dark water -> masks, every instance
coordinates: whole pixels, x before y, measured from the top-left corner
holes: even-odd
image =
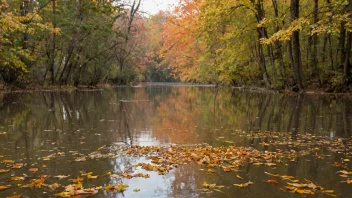
[[[52,191],[46,188],[35,189],[17,188],[16,184],[25,184],[29,182],[9,181],[10,176],[20,176],[24,173],[36,179],[39,175],[49,175],[48,183],[57,182],[68,186],[67,179],[59,180],[52,178],[57,175],[70,175],[70,179],[79,176],[81,171],[88,172],[92,171],[96,175],[100,175],[99,179],[84,183],[85,187],[110,184],[118,182],[104,175],[108,172],[116,172],[130,168],[145,159],[141,158],[125,157],[113,158],[82,162],[73,161],[72,153],[88,154],[102,146],[115,144],[140,145],[200,144],[205,143],[215,146],[227,145],[224,140],[233,142],[237,146],[242,146],[266,149],[260,143],[268,140],[257,134],[279,131],[282,136],[293,137],[310,134],[333,139],[342,138],[343,142],[348,140],[352,132],[352,99],[340,96],[309,96],[305,95],[287,96],[276,94],[252,92],[240,90],[222,89],[217,91],[211,87],[169,86],[147,86],[131,88],[124,87],[100,91],[46,92],[24,93],[7,93],[0,95],[0,161],[11,159],[25,166],[21,169],[12,169],[7,173],[0,173],[0,185],[12,184],[13,188],[0,192],[0,198],[20,193],[25,197],[50,197],[63,190]],[[350,162],[342,160],[352,156],[349,151],[337,153],[312,147],[312,153],[281,166],[270,167],[249,165],[242,167],[240,175],[246,180],[240,181],[234,173],[225,173],[219,169],[216,174],[204,174],[196,164],[183,165],[163,176],[153,173],[149,173],[152,178],[146,179],[135,178],[122,181],[130,186],[123,194],[102,191],[92,197],[265,197],[303,197],[301,195],[279,190],[285,185],[277,186],[263,182],[271,178],[263,172],[272,172],[293,176],[301,180],[308,179],[328,189],[334,190],[337,197],[352,197],[352,186],[339,181],[347,180],[335,173],[340,170],[352,170]],[[200,190],[204,182],[225,186],[220,192],[204,193]],[[248,188],[237,188],[232,184],[245,182],[249,180],[256,183]],[[42,158],[58,151],[64,155],[47,161]],[[328,197],[326,194],[317,193],[306,197]],[[38,173],[32,173],[27,170],[31,167],[39,168]],[[334,162],[344,163],[344,168],[332,166]],[[322,158],[313,157],[314,149],[318,150]],[[4,163],[0,163],[0,169],[8,169]],[[136,188],[142,189],[139,193],[132,192]],[[289,149],[301,149],[289,146]]]

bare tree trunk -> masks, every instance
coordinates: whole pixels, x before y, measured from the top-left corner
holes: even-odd
[[[267,70],[266,65],[264,50],[262,45],[259,41],[262,38],[268,38],[267,33],[265,27],[258,27],[257,29],[258,35],[258,58],[260,69],[261,67],[263,77],[266,87],[270,88],[271,86],[271,78]],[[263,4],[262,0],[258,0],[255,2],[254,0],[250,0],[255,4],[257,23],[261,22],[263,20],[265,16],[264,11]],[[267,49],[270,50],[270,47]],[[270,54],[269,50],[268,53]]]
[[[56,54],[55,56],[56,44],[56,33],[53,33],[53,41],[51,63],[50,67],[51,73],[51,80],[52,86],[55,82],[55,67],[54,69],[55,62],[55,58]],[[56,21],[56,0],[52,0],[53,14],[53,27],[55,30],[57,26]]]
[[[316,69],[320,68],[318,67],[317,50],[318,40],[318,36],[319,35],[315,34],[311,36],[311,43],[313,46],[313,48],[311,54],[312,55],[311,62],[311,66],[313,70],[314,71],[319,71]],[[314,23],[317,23],[318,21],[318,0],[314,0]],[[315,73],[315,72],[313,72],[313,76]]]
[[[73,53],[74,47],[75,46],[71,45],[70,46],[68,50],[68,55],[65,62],[63,70],[60,75],[59,80],[61,86],[63,83],[63,77],[68,65],[70,60]]]
[[[20,7],[21,15],[22,16],[27,16],[28,12],[29,14],[30,6],[30,1],[28,0],[23,0]],[[28,42],[29,36],[26,30],[23,34],[23,43],[22,45],[23,49],[27,49],[28,47]],[[23,23],[27,23],[26,21]]]
[[[48,71],[50,70],[51,74],[51,82],[52,86],[55,82],[55,78],[54,69],[56,54],[55,56],[56,42],[56,33],[53,33],[52,40],[52,45],[50,51],[51,52],[48,52],[49,59],[48,63],[48,67],[44,75],[43,83],[45,84],[45,83],[47,76]],[[55,17],[56,11],[56,0],[52,0],[53,16],[53,27],[54,29],[57,27],[56,20],[56,15]]]
[[[350,57],[351,53],[352,37],[352,32],[348,32],[347,37],[346,53],[345,57],[344,66],[344,79],[345,85],[347,85],[351,79],[350,79],[351,71]]]
[[[319,42],[317,33],[315,34],[310,37],[309,48],[310,50],[311,48],[311,60],[310,62],[312,71],[311,74],[312,77],[318,77],[319,86],[320,86],[321,88],[323,83],[321,77],[321,73],[319,65],[318,52],[318,42]],[[314,5],[313,20],[315,24],[318,23],[319,19],[318,20],[319,8],[319,0],[314,0]]]
[[[340,62],[341,68],[343,64],[344,66],[345,59],[345,55],[346,51],[345,51],[346,35],[345,22],[341,22],[340,27],[340,33],[339,44],[338,53],[340,53]]]
[[[277,55],[280,67],[281,71],[282,69],[281,75],[282,79],[285,79],[286,77],[286,71],[284,61],[283,59],[282,46],[280,42],[281,41],[275,41],[275,44],[274,42],[276,49],[275,54]],[[272,0],[273,8],[274,6],[275,17],[278,18],[279,18],[279,16],[278,5],[277,0]],[[279,23],[276,23],[274,28],[275,30],[275,32],[277,32],[281,29],[278,24]]]
[[[119,55],[119,61],[120,71],[121,73],[124,69],[126,60],[129,55],[129,54],[127,51],[127,47],[129,40],[130,35],[132,27],[132,24],[134,20],[135,16],[139,9],[141,4],[141,0],[133,0],[133,1],[129,14],[128,18],[127,31],[126,33],[124,42],[121,48],[121,51]]]
[[[302,77],[301,66],[302,68],[301,52],[300,48],[299,31],[294,31],[292,34],[292,50],[293,64],[292,62],[294,76],[299,89],[302,90],[304,89]],[[292,21],[296,20],[299,16],[299,0],[291,0],[291,21]]]

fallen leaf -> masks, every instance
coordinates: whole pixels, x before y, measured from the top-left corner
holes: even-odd
[[[38,170],[38,168],[30,168],[29,171],[32,172],[37,172]]]
[[[246,187],[255,183],[248,181],[250,182],[239,184],[234,184],[234,186],[241,187],[241,188]]]
[[[1,162],[6,163],[10,163],[10,164],[15,162],[12,160],[4,160]]]
[[[6,198],[21,198],[23,196],[21,195],[15,195],[11,196],[7,196]]]
[[[64,179],[69,177],[71,175],[64,176],[66,175],[57,175],[59,176],[54,176],[54,178],[59,178],[59,180]]]
[[[21,181],[22,179],[22,181],[26,179],[23,177],[19,177],[15,176],[10,178],[12,179],[10,180],[15,181]]]
[[[266,182],[268,183],[275,184],[279,184],[277,180],[267,180]]]
[[[0,191],[5,190],[11,188],[11,185],[6,185],[8,186],[0,186]]]
[[[74,183],[78,183],[83,181],[85,179],[78,177],[76,178],[78,179],[72,179],[73,184]]]
[[[48,185],[48,188],[52,189],[50,190],[55,190],[61,186],[61,185],[57,183],[53,183],[55,184]]]
[[[21,169],[23,166],[23,164],[13,164],[11,168],[14,169]]]
[[[245,179],[239,175],[236,175],[236,177],[242,180]]]

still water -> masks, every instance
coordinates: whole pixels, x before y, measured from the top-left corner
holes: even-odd
[[[11,169],[5,163],[0,163],[0,169],[10,169],[8,173],[0,173],[0,185],[12,185],[11,189],[0,191],[0,198],[18,194],[24,197],[51,197],[64,189],[51,190],[47,188],[18,188],[29,181],[10,181],[10,176],[26,176],[26,180],[44,175],[48,175],[47,184],[56,182],[65,186],[69,184],[69,178],[77,178],[83,172],[91,172],[100,176],[97,180],[84,182],[85,187],[102,186],[122,181],[130,186],[124,193],[115,193],[102,191],[91,197],[252,197],[256,198],[267,197],[303,197],[301,195],[283,190],[285,184],[275,185],[263,182],[271,178],[263,172],[273,172],[283,175],[290,175],[301,180],[307,179],[328,189],[334,190],[337,197],[352,197],[352,184],[340,183],[347,178],[340,177],[336,172],[342,170],[351,171],[349,142],[352,131],[352,99],[348,97],[302,95],[286,96],[282,94],[265,93],[234,89],[223,89],[217,90],[212,87],[202,86],[154,86],[124,87],[95,91],[12,93],[4,93],[0,95],[0,161],[11,160],[24,165],[18,169]],[[247,165],[242,167],[240,174],[245,180],[240,180],[235,173],[226,173],[218,169],[215,174],[205,174],[197,164],[182,165],[165,175],[149,172],[151,178],[112,179],[105,174],[109,172],[114,173],[127,169],[133,169],[133,165],[147,160],[141,157],[120,157],[80,162],[74,162],[73,154],[83,155],[93,152],[103,146],[116,145],[183,145],[206,144],[213,146],[231,145],[250,147],[261,150],[273,148],[263,146],[262,142],[271,142],[268,138],[258,134],[272,134],[279,134],[284,137],[321,137],[333,140],[340,138],[345,145],[342,152],[331,152],[331,149],[311,147],[312,153],[298,158],[285,164],[272,167]],[[204,182],[226,186],[219,191],[204,194],[201,190]],[[238,188],[232,184],[250,181],[255,183],[247,188]],[[45,157],[58,152],[61,156],[45,161]],[[330,197],[321,192],[304,197]],[[300,151],[299,146],[286,145],[287,149]],[[70,175],[67,179],[57,180],[56,175]],[[38,172],[28,172],[31,167],[39,168]],[[333,166],[334,162],[343,163],[342,167]],[[318,150],[321,157],[313,156]],[[134,188],[139,188],[141,192],[133,192]]]

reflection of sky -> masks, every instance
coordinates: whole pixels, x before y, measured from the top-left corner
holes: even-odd
[[[141,10],[150,14],[155,14],[160,10],[167,10],[169,7],[170,6],[177,3],[179,1],[177,0],[142,0],[142,8]]]
[[[133,175],[138,173],[149,174],[150,178],[140,178],[126,179],[122,182],[129,185],[128,190],[124,192],[124,197],[144,197],[169,197],[172,191],[172,184],[175,180],[174,171],[172,171],[165,175],[160,175],[156,172],[149,172],[145,171],[139,167],[131,174]],[[120,164],[120,169],[115,169],[114,173],[115,172],[119,172],[125,169],[124,164],[117,158],[115,163]],[[150,163],[150,161],[143,158],[133,161],[133,164],[144,163]],[[119,183],[120,179],[111,179],[111,183],[115,183],[115,185]],[[133,190],[139,188],[141,192],[133,192]],[[115,196],[118,197],[123,197],[121,196]]]

